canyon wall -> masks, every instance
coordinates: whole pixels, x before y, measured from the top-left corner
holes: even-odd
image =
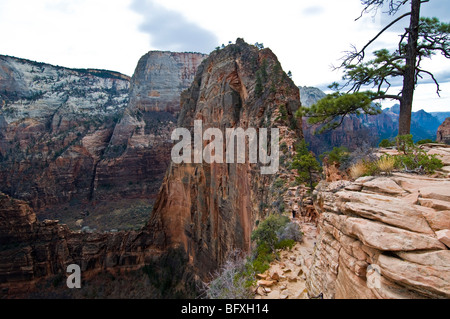
[[[155,242],[164,250],[174,247],[182,247],[198,275],[204,279],[223,262],[232,250],[249,251],[251,243],[250,236],[256,222],[266,216],[264,207],[271,203],[269,196],[269,189],[279,174],[265,175],[261,173],[262,163],[251,164],[247,160],[245,164],[231,163],[176,164],[172,162],[165,177],[150,220],[147,227],[155,232]],[[282,136],[291,135],[297,139],[302,137],[301,122],[293,116],[300,105],[299,93],[298,89],[282,70],[276,57],[269,49],[261,50],[238,39],[236,43],[214,52],[202,63],[190,89],[182,94],[182,106],[177,127],[186,128],[194,135],[194,120],[202,120],[204,130],[215,127],[225,133],[227,128],[257,129],[283,127]],[[286,108],[286,116],[282,119],[280,109]],[[205,147],[209,141],[203,141],[201,146]]]
[[[206,55],[191,53],[177,53],[150,51],[141,58],[132,78],[112,71],[99,70],[69,69],[7,56],[0,56],[0,191],[19,199],[29,201],[39,218],[60,219],[72,228],[77,227],[74,222],[82,220],[83,225],[105,230],[139,222],[142,226],[159,188],[170,159],[170,132],[175,127],[181,91],[187,88],[195,75],[197,66]],[[115,209],[120,216],[126,216],[131,210],[136,220],[117,220],[103,217]]]
[[[152,214],[146,225],[140,231],[102,232],[87,233],[70,231],[67,227],[54,220],[37,221],[36,216],[26,202],[1,194],[0,199],[0,291],[8,297],[33,295],[42,296],[49,290],[53,297],[55,289],[50,285],[59,278],[64,278],[67,265],[74,263],[81,266],[84,288],[89,282],[102,279],[95,287],[108,287],[125,279],[130,271],[137,270],[148,275],[138,280],[139,286],[150,280],[152,297],[194,297],[200,280],[207,280],[232,250],[250,251],[250,235],[257,222],[271,212],[270,204],[276,200],[272,191],[274,184],[282,175],[276,171],[271,175],[263,175],[261,170],[266,164],[248,162],[241,164],[233,163],[170,164],[159,192]],[[193,131],[194,120],[203,120],[203,130],[215,127],[226,133],[226,128],[254,128],[259,131],[263,128],[279,128],[281,138],[273,142],[285,142],[291,147],[302,137],[301,122],[293,115],[300,105],[298,88],[283,71],[275,55],[268,49],[261,50],[238,39],[237,43],[214,52],[198,66],[198,70],[190,88],[182,94],[180,113],[177,126]],[[156,110],[148,105],[147,94],[143,102],[129,103],[122,118],[114,128],[107,149],[117,141],[126,141],[126,150],[104,149],[104,156],[98,164],[94,185],[100,183],[105,166],[118,167],[118,158],[126,159],[127,149],[138,148],[138,136],[158,142],[156,134],[146,133],[145,113],[158,112],[173,115],[170,103],[161,103]],[[68,294],[65,283],[59,283],[62,293]],[[292,152],[284,154],[287,160],[292,160]],[[105,278],[104,273],[108,273],[115,279]],[[141,141],[148,149],[154,144],[150,144]],[[100,196],[94,188],[93,198]],[[138,94],[130,99],[139,100]],[[126,287],[137,283],[130,281]],[[138,69],[147,64],[141,62]],[[121,164],[128,168],[132,164]],[[139,82],[136,74],[134,83]],[[135,129],[141,125],[142,131]]]
[[[65,276],[67,265],[76,264],[81,268],[83,281],[102,271],[114,269],[132,269],[149,262],[150,255],[155,252],[148,248],[150,243],[144,234],[136,232],[123,232],[112,234],[91,233],[93,234],[71,232],[66,225],[59,225],[58,221],[46,220],[42,222],[37,221],[35,214],[26,202],[14,199],[6,195],[0,193],[0,296],[25,296],[33,291],[41,279],[64,277],[63,283],[65,287]],[[65,292],[69,294],[70,290],[66,288]],[[44,288],[41,295],[45,295]]]
[[[11,195],[28,201],[38,210],[46,206],[69,201],[76,196],[87,199],[92,191],[92,181],[95,165],[99,161],[112,133],[115,124],[128,103],[129,77],[114,72],[97,70],[73,70],[6,56],[0,56],[0,155],[0,190]]]
[[[131,81],[129,103],[125,110],[121,119],[115,127],[103,159],[99,162],[95,178],[96,200],[103,200],[113,197],[148,197],[155,198],[170,161],[170,151],[172,147],[171,133],[176,126],[178,112],[180,111],[180,96],[182,91],[188,88],[193,80],[199,64],[207,55],[196,53],[180,53],[152,51],[143,56],[139,61]]]

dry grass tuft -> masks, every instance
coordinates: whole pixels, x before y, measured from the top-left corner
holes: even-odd
[[[368,170],[364,162],[361,161],[355,164],[350,167],[350,176],[354,179],[356,179],[366,174]]]
[[[389,174],[393,171],[395,164],[395,158],[391,156],[382,156],[376,163],[378,168],[381,172],[385,172]]]

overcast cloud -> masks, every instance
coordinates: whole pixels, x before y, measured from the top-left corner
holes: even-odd
[[[324,87],[341,78],[341,73],[332,70],[331,65],[337,65],[344,54],[353,45],[360,49],[395,17],[380,13],[375,17],[369,14],[356,21],[363,8],[359,0],[279,0],[275,2],[271,0],[160,0],[0,0],[0,47],[0,53],[72,68],[98,68],[114,70],[131,76],[140,57],[151,50],[189,51],[209,53],[216,47],[240,37],[249,43],[261,42],[276,54],[284,70],[292,72],[294,82],[300,86]],[[434,73],[441,84],[441,98],[437,98],[435,86],[426,75],[416,91],[413,109],[423,108],[430,111],[450,110],[450,84],[449,80],[450,60],[443,58],[438,54],[431,60],[423,60],[423,68]],[[450,0],[433,0],[422,4],[422,16],[437,16],[441,21],[450,22]],[[385,34],[368,49],[369,53],[381,48],[391,48],[396,45],[404,26],[400,26]],[[392,93],[399,89],[393,86]],[[401,83],[393,80],[393,84]]]
[[[211,32],[188,20],[179,12],[168,9],[158,4],[151,0],[133,0],[131,7],[135,12],[143,16],[143,22],[140,24],[139,29],[150,36],[151,45],[162,50],[181,51],[187,51],[207,53],[211,52],[218,44],[217,37]]]

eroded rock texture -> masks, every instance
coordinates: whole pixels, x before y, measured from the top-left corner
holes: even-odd
[[[148,228],[155,232],[155,240],[163,250],[169,247],[183,247],[195,268],[198,275],[204,278],[213,270],[224,261],[227,254],[234,249],[249,251],[251,242],[250,236],[256,221],[262,218],[270,187],[278,175],[261,175],[261,163],[253,164],[248,163],[244,164],[206,164],[171,164],[161,187]],[[287,125],[292,128],[284,127],[284,131],[288,131],[299,138],[302,136],[301,123],[293,116],[300,104],[299,90],[281,69],[276,57],[269,49],[260,50],[239,40],[236,44],[230,45],[224,49],[214,52],[202,63],[190,89],[182,94],[182,105],[178,125],[193,132],[194,120],[203,120],[203,130],[210,128],[218,128],[224,133],[227,128],[258,129]],[[280,116],[280,107],[285,109],[285,116]],[[203,141],[204,148],[210,141]]]
[[[124,269],[132,269],[147,264],[156,253],[149,248],[150,242],[144,233],[134,232],[125,232],[104,234],[96,233],[89,234],[71,232],[65,225],[61,225],[56,221],[46,220],[42,222],[38,222],[33,211],[26,202],[14,199],[6,195],[0,193],[0,296],[12,296],[33,291],[36,283],[43,279],[58,275],[64,276],[67,266],[71,264],[80,265],[84,280],[102,271]]]
[[[273,195],[270,189],[280,174],[261,175],[261,162],[246,164],[171,164],[161,186],[154,210],[146,226],[140,231],[109,233],[86,233],[72,232],[65,226],[55,221],[38,222],[33,212],[25,202],[1,195],[0,200],[0,287],[5,294],[12,297],[17,293],[34,289],[36,284],[56,274],[65,274],[65,267],[72,263],[81,265],[83,276],[95,279],[94,275],[107,271],[116,275],[116,282],[126,277],[121,270],[143,269],[152,283],[158,297],[193,296],[198,279],[209,279],[209,274],[223,262],[228,253],[235,249],[250,250],[250,234],[257,220],[262,218],[268,211],[267,204],[273,202]],[[297,120],[294,115],[300,104],[298,89],[282,70],[274,54],[268,49],[261,50],[238,39],[237,43],[213,53],[201,63],[191,86],[182,96],[182,105],[177,126],[192,130],[193,120],[202,119],[204,129],[211,127],[218,128],[225,132],[227,128],[280,128],[280,137],[291,147],[297,139],[302,137],[301,120]],[[128,129],[136,126],[136,114],[147,112],[170,112],[169,107],[164,106],[159,110],[148,109],[147,101],[128,108],[119,125],[115,127],[112,138],[126,141],[127,148],[142,149],[137,143],[143,143],[143,153],[154,144],[145,139],[152,137],[158,142],[158,135],[145,133],[147,122],[143,119],[140,123],[144,132]],[[106,155],[115,150],[105,150],[105,160],[111,167],[118,164],[112,160],[114,156],[123,158],[125,167],[133,171],[126,162],[127,151],[111,155]],[[104,172],[103,164],[98,164],[97,171]],[[286,160],[292,159],[292,154],[285,153]],[[93,182],[100,183],[99,172]]]
[[[444,143],[450,145],[450,118],[447,118],[438,129],[437,134],[437,142],[442,143]]]
[[[330,183],[322,182],[315,192],[316,198],[315,205],[320,214],[319,225],[320,233],[318,238],[314,260],[307,281],[309,294],[315,296],[321,293],[328,298],[450,298],[450,251],[444,235],[449,228],[450,184],[449,179],[438,179],[402,174],[395,174],[391,177],[363,177],[354,182],[340,181]],[[374,284],[370,268],[377,269],[380,274],[378,285]]]
[[[179,53],[151,51],[141,58],[132,77],[129,97],[130,101],[120,121],[115,127],[103,159],[98,165],[95,178],[95,200],[102,200],[113,197],[125,196],[130,197],[148,197],[155,198],[170,161],[170,152],[172,147],[171,134],[176,125],[178,112],[180,111],[180,98],[181,92],[189,87],[197,71],[197,67],[207,55],[194,53]]]
[[[179,100],[181,91],[188,88],[196,73],[198,65],[206,55],[191,53],[176,53],[151,51],[141,58],[132,79],[119,73],[102,70],[74,70],[6,56],[0,56],[0,191],[19,199],[29,201],[39,218],[59,218],[73,227],[76,220],[85,218],[84,224],[104,230],[120,227],[95,223],[95,216],[110,213],[115,205],[96,205],[100,203],[120,203],[121,215],[126,214],[137,205],[136,198],[142,199],[142,210],[148,209],[156,196],[170,160],[170,134],[176,123],[176,116],[180,108]],[[88,213],[92,217],[86,219]]]

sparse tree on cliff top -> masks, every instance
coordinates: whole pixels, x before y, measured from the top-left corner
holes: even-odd
[[[435,54],[440,53],[447,58],[450,58],[450,24],[441,22],[436,18],[420,18],[420,6],[430,0],[361,0],[364,8],[361,14],[378,10],[384,5],[388,5],[388,14],[394,16],[403,6],[410,5],[411,10],[395,19],[385,27],[360,50],[356,49],[347,53],[338,69],[343,69],[344,73],[343,80],[345,81],[343,85],[335,83],[329,87],[336,90],[336,93],[330,95],[309,108],[303,107],[299,109],[299,114],[308,117],[310,124],[325,123],[321,130],[333,129],[339,126],[347,115],[363,113],[374,115],[381,111],[372,102],[384,99],[394,99],[400,102],[399,135],[406,135],[410,133],[411,115],[414,91],[417,84],[424,75],[430,77],[436,85],[438,96],[440,89],[439,84],[434,75],[430,72],[422,68],[421,63],[425,58],[430,58]],[[405,18],[409,18],[409,25],[400,36],[397,49],[392,52],[386,49],[380,49],[374,52],[374,58],[368,61],[365,60],[369,47],[384,33],[394,25]],[[388,94],[392,79],[398,77],[403,78],[403,85],[401,91],[397,94]],[[373,91],[362,91],[368,87],[372,87]],[[342,89],[346,89],[345,94],[338,91]]]
[[[293,159],[292,168],[297,169],[298,173],[298,181],[301,183],[306,183],[309,185],[311,192],[314,188],[314,185],[317,181],[319,174],[321,170],[321,166],[314,156],[308,149],[308,144],[303,139],[296,147],[296,154]]]

